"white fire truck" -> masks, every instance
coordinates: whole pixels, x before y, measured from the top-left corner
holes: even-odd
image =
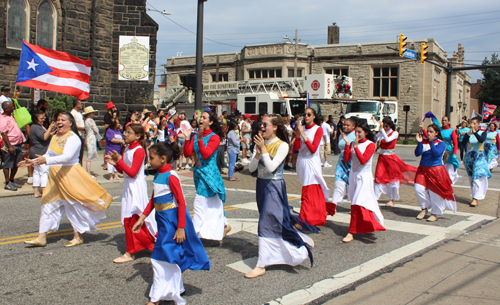
[[[347,104],[346,116],[357,116],[361,119],[366,119],[372,130],[378,130],[378,120],[382,114],[391,113],[396,116],[395,123],[397,119],[397,101],[386,102],[380,99],[352,99],[352,78],[325,74],[314,74],[299,78],[289,78],[254,80],[203,84],[202,109],[209,107],[219,115],[224,111],[233,112],[236,108],[245,114],[251,114],[253,120],[260,113],[288,114],[292,116],[297,114],[302,115],[307,107],[308,98],[310,107],[316,110],[318,114],[322,114],[321,105],[327,103],[338,103]],[[194,94],[184,86],[167,87],[166,91],[159,100],[163,108],[174,105],[181,110],[185,110],[188,117],[192,117],[194,111],[193,102]]]

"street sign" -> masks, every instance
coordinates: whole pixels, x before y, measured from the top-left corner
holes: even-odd
[[[417,52],[412,50],[407,49],[403,54],[403,57],[406,57],[410,59],[417,60]]]

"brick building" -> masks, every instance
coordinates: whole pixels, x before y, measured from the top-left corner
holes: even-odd
[[[320,74],[325,73],[353,77],[353,98],[381,97],[397,100],[399,105],[399,126],[403,126],[405,114],[402,105],[409,105],[408,122],[409,129],[413,134],[419,130],[418,125],[427,111],[432,111],[438,118],[445,115],[447,72],[441,68],[428,63],[423,65],[416,61],[400,57],[397,52],[386,47],[398,48],[397,41],[387,41],[363,43],[338,44],[339,39],[331,36],[339,35],[334,26],[329,27],[329,44],[312,46],[299,42],[297,50],[297,78],[310,74]],[[283,42],[266,44],[245,46],[240,52],[205,54],[203,60],[203,83],[294,77],[295,44]],[[451,124],[458,124],[460,118],[472,111],[470,104],[470,76],[465,72],[455,72],[452,81],[451,99],[453,110],[450,116]],[[427,42],[429,59],[445,65],[451,60],[455,67],[463,64],[465,50],[459,43],[457,51],[449,59],[443,48],[433,39],[408,41],[407,48],[419,51],[421,42]],[[181,77],[195,70],[195,56],[167,57],[166,87],[182,85]],[[322,104],[323,114],[333,114],[341,111],[340,104]],[[459,107],[459,100],[463,106]]]
[[[100,112],[96,119],[101,119],[105,111],[105,103],[113,101],[122,112],[132,109],[140,109],[153,103],[154,84],[155,80],[157,23],[145,13],[146,0],[3,0],[0,18],[5,21],[0,23],[0,84],[14,86],[16,79],[23,39],[29,42],[43,47],[66,52],[85,60],[91,58],[92,68],[90,83],[90,96],[87,102]],[[118,52],[120,35],[150,36],[149,61],[149,81],[118,81]],[[25,105],[30,101],[32,88],[18,87],[21,91],[20,102]],[[54,92],[41,92],[41,98],[54,96]]]

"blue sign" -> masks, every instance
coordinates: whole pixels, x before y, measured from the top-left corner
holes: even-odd
[[[417,60],[417,52],[412,50],[407,49],[403,54],[403,56],[408,58],[410,59]]]

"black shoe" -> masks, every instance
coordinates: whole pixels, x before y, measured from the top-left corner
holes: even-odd
[[[14,185],[13,186],[11,182],[10,182],[6,184],[4,188],[4,189],[13,191],[17,191],[17,189]]]

